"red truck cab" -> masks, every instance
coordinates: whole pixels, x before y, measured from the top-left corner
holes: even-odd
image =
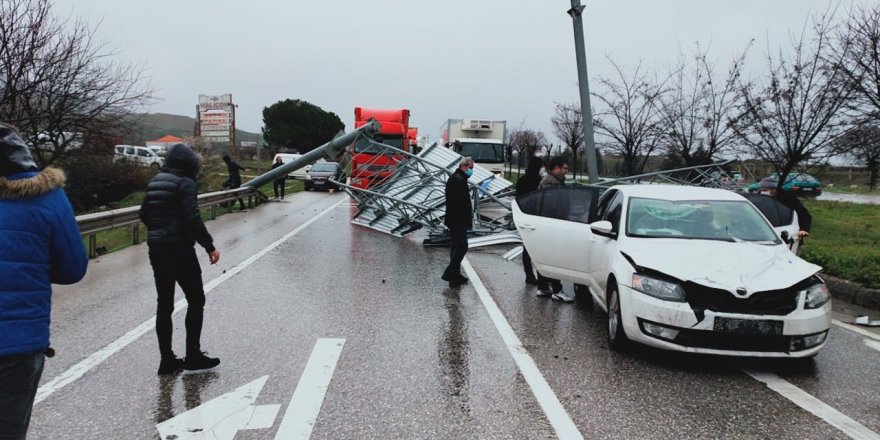
[[[360,138],[352,145],[351,154],[351,183],[353,187],[365,189],[377,185],[392,174],[396,165],[404,158],[399,154],[389,154],[380,147],[373,144],[367,138]],[[380,130],[375,136],[375,141],[391,146],[404,151],[411,152],[409,138],[409,123],[410,111],[406,109],[375,109],[355,107],[355,125],[356,129],[366,124],[369,120],[374,119],[380,124]]]
[[[415,154],[419,153],[418,140],[418,127],[410,127],[408,131],[409,152]]]

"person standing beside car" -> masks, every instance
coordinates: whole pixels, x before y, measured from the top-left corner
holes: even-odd
[[[518,180],[516,184],[516,191],[515,196],[518,201],[523,196],[537,190],[542,179],[541,174],[541,169],[546,165],[540,157],[532,156],[529,160],[525,173]],[[535,276],[530,256],[525,248],[523,248],[522,259],[523,267],[525,274],[525,283],[531,285],[538,285],[538,281]]]
[[[280,192],[280,199],[283,200],[284,199],[285,191],[286,175],[281,176],[273,181],[273,187],[274,197],[278,200]],[[271,168],[273,170],[283,165],[282,157],[275,157],[275,161]]]
[[[561,156],[554,156],[549,162],[547,175],[545,175],[537,187],[541,190],[545,190],[549,188],[564,187],[566,177],[569,167],[567,159]],[[551,296],[553,300],[562,301],[568,303],[574,302],[576,296],[565,294],[560,280],[546,277],[538,274],[538,296],[542,297]],[[566,211],[567,216],[567,206],[565,207],[555,207]]]
[[[153,269],[157,295],[156,331],[160,354],[159,375],[171,374],[181,370],[198,370],[212,368],[220,363],[220,359],[208,357],[201,351],[200,338],[203,322],[205,297],[201,271],[194,247],[197,242],[208,253],[210,264],[215,264],[219,261],[220,253],[213,244],[213,239],[201,218],[197,197],[196,177],[200,166],[200,157],[185,144],[175,144],[166,157],[165,168],[148,183],[143,203],[140,208],[140,218],[148,230],[147,240],[150,262]],[[182,360],[176,357],[172,347],[174,296],[176,283],[180,285],[188,304],[185,321],[186,335],[186,357]]]
[[[759,193],[772,197],[790,209],[797,213],[799,226],[799,230],[796,234],[798,240],[810,235],[812,219],[811,215],[795,194],[787,191],[783,191],[779,189],[779,182],[771,178],[764,178],[759,183]]]
[[[25,439],[27,433],[34,400],[43,370],[45,358],[55,353],[50,347],[50,328],[52,284],[72,284],[81,280],[86,272],[88,261],[71,204],[64,192],[65,175],[60,169],[49,167],[40,171],[27,146],[13,126],[0,123],[0,438]]]
[[[235,189],[240,187],[242,182],[241,179],[240,171],[246,171],[246,168],[242,166],[228,155],[224,155],[223,160],[226,164],[229,177],[224,183],[222,187],[229,189]],[[246,210],[244,202],[242,198],[238,198],[240,211]]]
[[[450,232],[450,261],[441,278],[449,283],[449,287],[457,287],[468,282],[468,279],[461,274],[460,265],[468,250],[467,229],[472,228],[472,211],[470,191],[468,184],[468,180],[473,174],[474,161],[468,157],[461,159],[458,169],[447,179],[445,190],[446,211],[444,218],[444,223]]]

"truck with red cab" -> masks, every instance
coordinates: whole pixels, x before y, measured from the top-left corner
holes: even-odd
[[[393,173],[396,166],[404,157],[400,154],[395,154],[375,144],[368,139],[361,137],[352,145],[350,166],[351,170],[351,187],[366,189],[379,184]],[[355,107],[355,129],[359,128],[374,118],[380,125],[380,130],[375,136],[375,141],[404,151],[411,152],[409,138],[409,123],[410,111],[406,109],[376,109]]]

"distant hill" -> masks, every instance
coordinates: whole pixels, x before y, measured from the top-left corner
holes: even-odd
[[[148,141],[154,140],[169,134],[183,138],[192,137],[194,132],[195,120],[193,117],[161,113],[145,113],[136,116],[136,120],[139,130],[135,130],[132,134],[125,139],[125,143],[135,145],[143,145]],[[242,130],[236,130],[236,140],[240,142],[243,141],[253,141],[260,142],[262,137],[261,134],[247,132]]]

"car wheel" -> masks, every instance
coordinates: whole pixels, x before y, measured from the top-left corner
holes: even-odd
[[[608,292],[608,341],[610,348],[616,351],[622,351],[626,346],[628,341],[623,328],[619,294],[615,284],[609,281]]]
[[[587,286],[580,284],[574,284],[575,300],[577,305],[586,310],[593,310],[593,300],[589,290]]]
[[[152,169],[157,170],[160,168],[158,163],[155,163],[155,162],[150,165]]]

